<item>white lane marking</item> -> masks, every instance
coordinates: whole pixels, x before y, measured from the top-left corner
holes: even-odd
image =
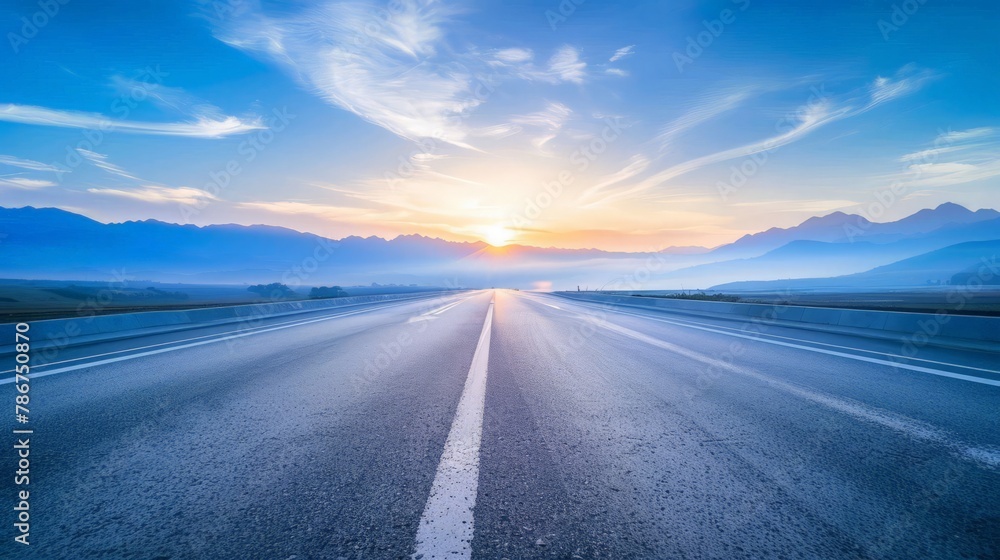
[[[545,302],[540,299],[533,296],[526,296],[529,301],[532,301],[536,303],[539,303],[558,310],[563,310],[559,307]]]
[[[911,418],[849,399],[839,398],[808,390],[795,385],[780,381],[752,369],[740,367],[725,361],[713,358],[687,349],[608,322],[597,322],[598,325],[628,337],[688,358],[715,368],[720,368],[755,379],[774,388],[853,417],[858,420],[876,424],[903,434],[911,438],[944,446],[953,453],[965,459],[993,469],[1000,468],[1000,449],[989,447],[977,447],[959,441],[947,432],[925,423]]]
[[[313,319],[297,319],[289,321],[254,327],[250,327],[233,331],[227,331],[201,336],[130,348],[86,356],[40,364],[31,369],[35,369],[112,355],[181,343],[229,334],[233,332],[246,333],[259,329],[283,325],[294,325],[304,321],[309,321]],[[321,315],[325,318],[343,317],[371,311],[378,309],[385,309],[409,303],[412,298],[407,298],[404,302],[394,301],[387,305],[375,306],[361,310],[355,310],[333,315]],[[257,317],[247,317],[251,320],[267,319],[266,315]],[[0,374],[7,373],[14,373],[14,369],[0,371]],[[162,333],[150,333],[149,336],[154,336]],[[333,309],[335,313],[343,309]],[[215,325],[205,325],[207,329]],[[232,322],[227,325],[217,325],[220,326],[231,326]],[[199,328],[198,325],[192,325],[193,328]]]
[[[464,299],[458,301],[450,303],[439,308],[428,312],[422,315],[438,315],[445,312],[458,305],[467,300]]]
[[[294,322],[290,324],[283,324],[216,338],[183,344],[189,340],[195,340],[202,337],[172,342],[173,346],[89,362],[28,374],[29,379],[33,379],[66,372],[139,358],[147,356],[239,338],[314,323],[331,320],[349,315],[354,315],[395,306],[397,305],[387,305],[347,313]],[[16,378],[12,377],[0,380],[0,385],[13,383]]]
[[[996,370],[933,360],[922,358],[910,357],[891,353],[839,345],[811,340],[759,332],[753,336],[774,338],[849,350],[870,354],[881,355],[911,361],[915,361],[964,369],[996,374],[1000,375],[1000,370]],[[733,331],[743,332],[743,328],[730,327],[708,323],[704,323],[688,319],[666,319],[635,313],[631,313],[617,308],[609,310],[619,314],[642,318],[680,326],[698,325]],[[596,309],[608,309],[597,306],[587,305],[575,299],[573,303],[582,307]],[[784,324],[778,324],[780,328],[795,329],[794,325]],[[843,336],[851,336],[849,333]]]
[[[484,324],[457,409],[417,532],[414,557],[425,560],[440,559],[471,559],[471,544],[474,533],[474,508],[478,492],[479,454],[482,433],[492,319],[495,296],[490,302]]]
[[[864,349],[810,340],[765,333],[756,333],[755,336],[768,337],[778,339],[789,340],[822,346],[850,350],[863,353],[879,355],[920,362],[947,366],[996,374],[1000,374],[1000,371],[972,366],[963,365],[921,358],[911,357],[885,352]],[[742,331],[742,329],[688,320],[655,318],[643,315],[617,311],[620,313],[636,317],[649,318],[661,322],[684,326],[697,325],[710,327],[732,331]],[[784,328],[795,328],[790,325],[777,325]]]
[[[886,360],[798,344],[761,338],[740,333],[728,332],[720,329],[703,327],[690,324],[652,317],[611,309],[615,313],[667,323],[687,328],[705,331],[775,345],[805,350],[818,353],[840,357],[924,373],[987,385],[1000,387],[1000,380],[996,380],[957,373],[889,360]],[[939,362],[940,364],[958,368],[965,368],[966,366]],[[992,370],[984,370],[993,373],[999,373]],[[908,359],[904,357],[899,358]]]

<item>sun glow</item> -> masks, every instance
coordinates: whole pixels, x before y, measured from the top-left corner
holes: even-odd
[[[493,225],[482,228],[482,240],[495,247],[502,247],[509,244],[514,240],[515,233],[504,225],[498,224]]]

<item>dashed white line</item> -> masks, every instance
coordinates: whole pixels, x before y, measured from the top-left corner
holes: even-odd
[[[424,313],[424,315],[438,315],[447,311],[465,301],[464,299],[458,301],[447,304],[437,309]]]
[[[484,324],[457,409],[417,532],[414,557],[424,560],[441,559],[471,559],[471,544],[474,533],[474,519],[473,510],[477,499],[479,471],[479,454],[482,433],[491,329],[495,297],[489,304]]]

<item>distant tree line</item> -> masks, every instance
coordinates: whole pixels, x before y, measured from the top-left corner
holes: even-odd
[[[271,283],[269,284],[261,284],[249,286],[247,290],[260,296],[271,300],[294,299],[301,297],[296,292],[286,285],[281,283]],[[339,286],[321,286],[311,288],[308,297],[311,299],[344,297],[349,295],[346,291]]]
[[[277,283],[261,284],[249,286],[247,290],[252,293],[256,293],[262,297],[267,298],[272,300],[289,299],[297,297],[295,292],[285,284]]]
[[[310,290],[309,299],[346,297],[349,294],[339,286],[334,286],[328,287],[322,286],[324,287],[315,287]]]

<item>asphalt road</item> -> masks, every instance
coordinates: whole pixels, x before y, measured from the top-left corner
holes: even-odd
[[[771,326],[747,339],[742,323],[575,302],[554,296],[498,290],[326,311],[244,325],[198,329],[64,349],[49,365],[37,366],[31,384],[30,546],[15,544],[14,422],[8,418],[0,499],[7,521],[0,558],[276,558],[617,558],[1000,558],[1000,360],[995,354],[925,347],[913,360],[900,357],[899,343]],[[14,385],[5,383],[0,391],[13,408]]]

